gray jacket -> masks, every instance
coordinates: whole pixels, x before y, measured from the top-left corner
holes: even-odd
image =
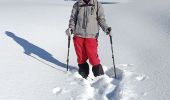
[[[78,0],[73,6],[72,12],[71,15],[69,22],[69,28],[73,29],[74,30],[74,34],[84,38],[94,38],[98,36],[99,30],[99,26],[101,27],[104,32],[106,32],[106,31],[108,27],[108,25],[106,23],[105,17],[102,5],[96,0],[90,0],[89,4],[93,4],[90,6],[81,6],[86,3],[82,0]]]

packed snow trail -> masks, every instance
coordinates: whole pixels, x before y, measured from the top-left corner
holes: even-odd
[[[66,74],[69,76],[65,79],[65,83],[60,86],[55,87],[52,91],[56,96],[58,98],[62,98],[62,100],[138,100],[144,94],[139,94],[135,93],[135,86],[133,82],[140,82],[146,80],[147,78],[146,76],[142,74],[138,74],[132,71],[129,71],[125,68],[132,66],[131,64],[122,64],[118,67],[122,69],[117,69],[117,79],[114,78],[114,68],[106,69],[109,67],[104,66],[104,69],[106,73],[105,75],[94,78],[91,71],[89,77],[86,79],[82,78],[78,73],[77,70],[72,70]],[[71,96],[68,95],[71,94]]]

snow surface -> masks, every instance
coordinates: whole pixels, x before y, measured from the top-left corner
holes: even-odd
[[[116,68],[118,78],[114,80],[114,77],[109,39],[102,31],[100,32],[99,43],[99,55],[106,74],[103,76],[95,78],[91,71],[87,80],[81,78],[81,76],[77,73],[78,67],[77,69],[76,56],[72,42],[71,41],[70,58],[70,71],[66,72],[67,40],[65,33],[64,33],[68,26],[68,22],[73,4],[75,2],[66,2],[63,0],[0,0],[0,58],[1,56],[0,65],[0,100],[170,100],[170,76],[169,72],[170,60],[170,14],[170,1],[166,0],[120,0],[120,4],[108,5],[103,5],[107,21],[112,28]]]

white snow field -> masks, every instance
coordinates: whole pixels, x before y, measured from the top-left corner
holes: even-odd
[[[61,0],[0,0],[0,78],[0,100],[170,100],[170,54],[170,0],[122,0],[117,4],[103,5],[108,25],[112,27],[113,43],[116,67],[117,75],[117,79],[114,78],[113,68],[111,54],[110,41],[108,36],[106,36],[104,32],[100,31],[99,44],[99,55],[106,74],[95,79],[91,71],[87,80],[81,78],[77,71],[78,69],[73,44],[71,41],[70,56],[70,68],[69,72],[66,72],[67,42],[67,37],[64,33],[68,26],[68,22],[71,12],[72,6],[74,2]]]

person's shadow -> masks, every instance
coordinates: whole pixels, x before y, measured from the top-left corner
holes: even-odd
[[[30,54],[34,54],[36,55],[42,59],[44,59],[46,61],[50,62],[63,68],[66,68],[66,64],[61,62],[53,57],[50,53],[39,47],[35,45],[24,39],[17,36],[13,33],[8,31],[6,31],[5,34],[10,37],[17,43],[21,46],[23,47],[24,51],[25,54],[32,57],[41,62],[51,67],[58,69],[58,68],[46,63],[35,57]],[[76,69],[75,67],[71,66],[68,67],[71,69]]]

